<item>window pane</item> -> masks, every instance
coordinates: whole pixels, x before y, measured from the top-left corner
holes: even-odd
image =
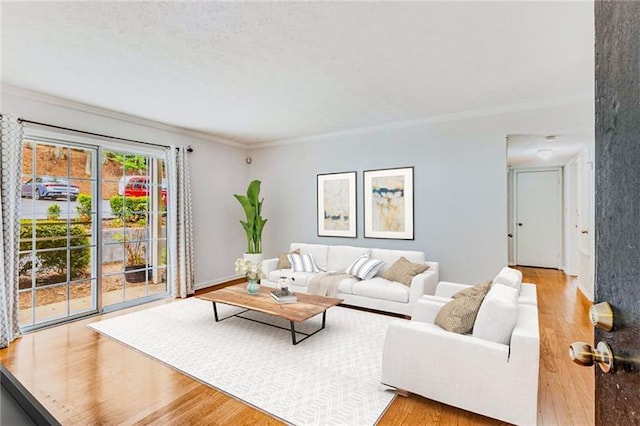
[[[92,290],[95,285],[95,280],[83,280],[70,283],[70,293],[71,297],[70,302],[70,313],[74,314],[86,311],[89,311],[93,309],[94,296]]]
[[[56,286],[35,289],[36,309],[36,322],[40,322],[47,321],[52,319],[66,316],[68,314],[67,309],[67,284],[66,283]]]

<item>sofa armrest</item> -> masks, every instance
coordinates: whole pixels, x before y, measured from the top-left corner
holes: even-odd
[[[444,299],[432,296],[423,296],[421,299],[417,300],[413,307],[411,320],[433,324],[439,311],[450,299]]]
[[[433,270],[430,268],[422,273],[418,274],[412,278],[410,288],[410,301],[414,302],[421,298],[424,295],[433,295],[435,292],[439,277],[437,269]]]
[[[404,389],[424,395],[420,390],[424,384],[435,385],[440,384],[446,389],[448,384],[455,384],[454,389],[465,382],[486,372],[495,370],[496,374],[506,369],[509,355],[509,346],[476,338],[472,336],[458,334],[446,331],[435,325],[416,321],[399,320],[389,324],[384,342],[382,364],[382,383],[387,385]]]
[[[469,285],[465,284],[442,281],[436,286],[435,295],[440,297],[451,298],[455,294],[460,291],[470,287]]]
[[[278,258],[272,258],[270,259],[266,259],[262,261],[262,270],[267,277],[268,277],[269,273],[272,271],[277,269],[278,262]]]

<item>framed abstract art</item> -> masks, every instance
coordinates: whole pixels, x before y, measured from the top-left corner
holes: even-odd
[[[414,240],[414,204],[413,167],[404,167],[404,168],[373,170],[364,171],[364,238],[370,238],[401,239]]]
[[[357,234],[356,187],[356,172],[342,172],[344,173],[317,174],[317,222],[318,236],[326,236],[356,238]]]

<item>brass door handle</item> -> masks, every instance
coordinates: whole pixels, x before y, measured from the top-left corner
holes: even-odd
[[[595,349],[590,345],[584,342],[574,342],[569,347],[569,356],[574,362],[582,366],[592,366],[595,362],[604,373],[608,373],[613,370],[614,362],[614,357],[610,347],[606,342],[599,341]]]
[[[582,230],[581,233],[584,234],[588,234],[588,230]]]
[[[608,302],[601,302],[590,307],[589,312],[590,319],[593,326],[597,327],[606,331],[612,331],[614,324],[614,315],[613,310],[611,306]]]

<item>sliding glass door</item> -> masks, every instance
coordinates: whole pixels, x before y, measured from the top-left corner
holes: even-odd
[[[153,157],[126,152],[105,151],[103,155],[103,167],[101,191],[102,219],[102,305],[107,309],[129,303],[129,302],[168,292],[166,266],[167,249],[166,228],[166,205],[167,199],[164,160]]]
[[[126,149],[115,149],[107,143],[62,134],[57,135],[45,137],[29,136],[23,142],[21,201],[19,292],[20,324],[24,331],[98,312],[115,309],[167,296],[169,292],[167,281],[167,204],[170,197],[166,188],[164,152],[158,149],[154,155],[134,145]]]
[[[19,291],[20,325],[29,328],[97,311],[97,273],[96,262],[97,254],[95,209],[91,208],[91,200],[96,198],[97,180],[96,166],[97,148],[68,143],[56,143],[33,140],[25,140],[22,147],[23,153],[21,201]]]

